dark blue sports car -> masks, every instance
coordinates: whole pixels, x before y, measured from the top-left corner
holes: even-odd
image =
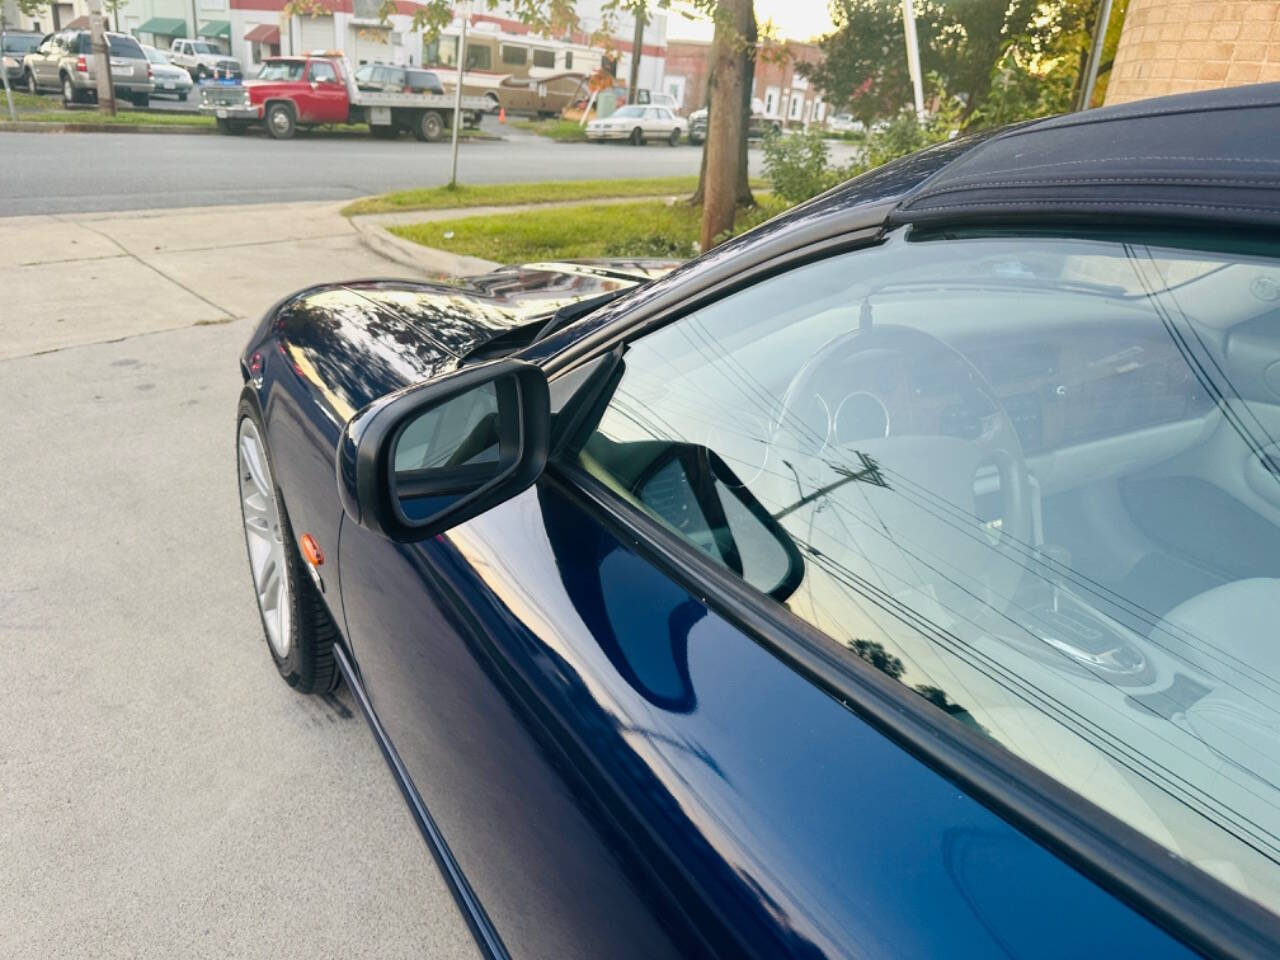
[[[306,289],[271,309],[245,351],[237,429],[240,487],[250,566],[270,652],[285,680],[302,693],[348,683],[484,953],[492,957],[1147,957],[1280,955],[1280,143],[1280,85],[1155,100],[1025,125],[921,152],[852,181],[683,266],[639,261],[542,264],[501,270],[456,286],[371,280]]]

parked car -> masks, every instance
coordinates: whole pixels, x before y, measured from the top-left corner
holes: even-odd
[[[239,483],[250,570],[270,655],[285,681],[302,693],[348,684],[486,957],[1156,957],[1280,955],[1280,647],[1280,313],[1278,87],[1237,87],[1099,109],[942,144],[854,179],[675,270],[625,260],[512,267],[455,285],[386,280],[313,286],[270,308],[244,350],[237,436]]]
[[[642,146],[650,139],[664,139],[672,146],[678,145],[681,134],[681,119],[666,107],[654,106],[626,105],[616,110],[606,118],[591,120],[586,127],[586,135],[589,140],[625,140],[636,146]]]
[[[224,53],[211,42],[203,40],[174,39],[169,50],[170,59],[173,64],[186,70],[194,83],[200,83],[208,79],[236,79],[242,77],[242,69],[238,60]]]
[[[765,116],[763,110],[763,102],[754,99],[752,113],[749,119],[748,140],[761,140],[766,136],[781,132],[783,126],[779,120]],[[688,129],[690,142],[696,145],[702,144],[706,138],[709,112],[708,108],[704,107],[690,113]]]
[[[39,33],[20,31],[5,31],[3,45],[0,49],[0,57],[9,85],[14,88],[24,82],[23,60],[26,55],[36,49],[43,38]]]
[[[26,55],[23,62],[25,82],[28,92],[35,94],[45,90],[60,91],[65,105],[97,101],[96,77],[90,35],[88,30],[67,29],[45,36],[37,48]],[[147,106],[152,92],[151,67],[139,43],[130,36],[110,32],[106,35],[114,91],[118,98],[132,101],[137,106]]]
[[[848,113],[841,113],[831,116],[827,121],[827,128],[833,132],[840,133],[862,132],[865,128],[864,124]]]
[[[143,51],[151,65],[153,84],[153,96],[170,96],[180,99],[186,99],[195,85],[187,71],[173,64],[165,52],[148,45],[142,45]]]
[[[382,91],[391,92],[444,94],[445,90],[439,78],[433,71],[376,63],[362,65],[353,73],[359,89],[372,92]]]

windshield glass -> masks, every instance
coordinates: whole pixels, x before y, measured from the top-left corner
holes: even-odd
[[[193,43],[194,51],[198,54],[220,54],[219,50],[209,43],[200,41]]]
[[[995,237],[911,243],[899,233],[879,247],[796,269],[707,307],[629,345],[621,382],[580,456],[584,467],[708,555],[910,690],[1236,889],[1280,910],[1280,600],[1280,260],[1239,253],[1201,252],[1138,237],[1131,241]]]
[[[265,62],[258,73],[258,79],[274,81],[296,81],[302,78],[304,67],[304,62],[299,60],[278,60]]]
[[[144,51],[149,62],[154,64],[165,65],[170,62],[167,56],[161,51],[155,48],[147,47]]]
[[[9,35],[5,37],[3,51],[9,53],[24,54],[33,50],[39,45],[40,37],[32,35]]]

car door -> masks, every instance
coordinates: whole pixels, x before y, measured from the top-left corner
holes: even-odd
[[[45,83],[44,76],[44,63],[52,46],[53,34],[43,37],[37,47],[24,57],[24,66],[36,80],[37,84],[42,87]]]
[[[515,956],[1008,956],[1116,954],[1185,956],[1185,949],[1129,906],[1003,819],[936,768],[905,749],[893,717],[907,716],[1002,763],[1007,787],[1039,782],[1006,751],[1018,749],[1087,796],[1071,801],[1117,833],[1107,856],[1122,860],[1134,827],[1164,844],[1169,814],[1105,744],[1067,731],[1002,691],[1004,670],[985,675],[948,646],[962,607],[1015,576],[1043,573],[1041,563],[1001,539],[1032,536],[1031,507],[1016,470],[1001,485],[997,442],[1012,451],[1014,427],[989,421],[991,399],[967,360],[918,328],[934,317],[968,328],[1017,315],[1006,302],[973,304],[961,319],[915,292],[893,307],[869,304],[888,276],[1010,275],[1026,242],[958,247],[958,261],[898,239],[786,270],[601,354],[577,372],[595,386],[582,423],[534,487],[475,519],[422,543],[398,545],[344,519],[339,564],[348,640],[378,725],[438,829],[437,854],[466,877],[473,917]],[[859,679],[861,694],[834,694],[810,655]],[[920,380],[901,388],[882,368],[893,355]],[[893,420],[882,396],[932,412]],[[837,347],[855,346],[856,366],[823,367]],[[894,706],[882,715],[866,706],[872,689]],[[1138,714],[1121,709],[1118,722],[1135,736]],[[892,419],[904,441],[886,446]],[[1059,304],[1066,316],[1093,303]]]
[[[40,85],[47,88],[60,86],[59,68],[65,53],[65,33],[56,33],[41,47],[45,50],[37,62],[37,80]]]
[[[297,101],[300,123],[339,123],[347,121],[348,103],[347,92],[333,64],[326,60],[313,60],[308,63],[307,70]]]

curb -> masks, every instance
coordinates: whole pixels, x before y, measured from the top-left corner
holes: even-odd
[[[216,128],[182,124],[162,125],[71,123],[58,123],[27,121],[0,121],[0,132],[49,133],[119,133],[185,135],[206,135],[218,132]]]
[[[84,123],[68,123],[0,120],[0,132],[51,133],[113,133],[207,135],[221,132],[213,126],[191,125],[182,124],[158,125]],[[459,143],[483,143],[504,142],[504,137],[459,137]]]
[[[459,255],[435,248],[427,247],[396,236],[380,225],[367,223],[353,224],[362,244],[373,252],[393,262],[419,270],[431,275],[444,274],[457,277],[484,274],[500,268],[502,264],[479,258]]]

